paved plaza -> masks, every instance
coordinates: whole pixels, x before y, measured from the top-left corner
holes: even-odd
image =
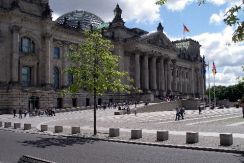
[[[219,148],[219,133],[233,133],[234,141],[233,145],[229,148],[240,150],[244,150],[243,139],[244,141],[244,118],[242,118],[242,112],[241,108],[226,108],[222,109],[204,109],[200,115],[198,110],[186,110],[185,116],[183,120],[175,121],[175,111],[150,112],[125,115],[114,115],[115,109],[97,110],[97,122],[98,136],[104,138],[108,138],[108,128],[120,128],[120,137],[116,139],[125,140],[130,140],[130,133],[131,129],[142,129],[143,133],[143,138],[137,141],[144,142],[155,142],[156,138],[156,132],[159,130],[168,130],[170,135],[169,141],[161,142],[164,144],[170,144],[185,145],[185,135],[187,131],[199,132],[200,138],[199,143],[193,144],[197,146],[203,146]],[[69,135],[71,126],[72,127],[80,126],[82,135],[92,136],[93,130],[93,110],[84,110],[80,111],[75,111],[71,112],[57,113],[56,116],[50,117],[46,116],[28,117],[21,119],[17,118],[13,118],[13,115],[0,115],[0,121],[6,122],[11,121],[9,122],[31,123],[34,131],[40,129],[40,124],[47,124],[49,127],[49,132],[53,131],[54,126],[60,125],[65,127],[63,134]]]

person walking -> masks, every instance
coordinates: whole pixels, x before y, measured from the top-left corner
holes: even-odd
[[[180,116],[180,111],[179,107],[176,107],[176,115],[175,120],[179,120]]]
[[[22,119],[22,109],[19,109],[19,118]]]
[[[14,118],[17,117],[16,114],[16,109],[13,110]]]
[[[180,113],[181,118],[184,119],[185,110],[184,107],[181,107],[180,110],[179,115]]]
[[[199,109],[199,114],[201,114],[201,110],[202,112],[201,107],[199,104],[198,111]]]

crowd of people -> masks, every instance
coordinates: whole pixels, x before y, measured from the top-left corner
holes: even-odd
[[[20,116],[17,116],[17,111],[15,108],[13,111],[13,117],[16,118],[14,117],[18,117],[20,118],[18,119],[26,118],[27,115],[29,115],[29,117],[36,116],[40,116],[44,115],[49,116],[55,116],[55,108],[49,108],[47,109],[34,109],[33,111],[29,112],[25,109],[19,109],[18,111],[18,115]]]
[[[176,115],[175,120],[177,120],[184,119],[185,109],[184,107],[176,107]]]

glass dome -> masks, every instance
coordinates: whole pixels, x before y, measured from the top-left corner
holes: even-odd
[[[77,11],[70,12],[63,15],[56,20],[56,22],[62,25],[65,25],[69,27],[75,28],[79,28],[83,30],[90,29],[90,26],[97,27],[104,22],[101,18],[93,14],[86,11],[82,11],[76,10]]]

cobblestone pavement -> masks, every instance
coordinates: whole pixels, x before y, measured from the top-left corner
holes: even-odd
[[[234,141],[233,145],[229,147],[224,147],[230,149],[244,150],[244,118],[242,118],[242,112],[241,108],[227,108],[223,109],[216,109],[212,110],[208,109],[202,111],[202,114],[199,114],[198,110],[187,110],[183,120],[175,121],[175,111],[171,111],[153,112],[124,115],[114,115],[115,109],[97,110],[97,122],[98,136],[104,138],[108,138],[108,128],[120,128],[120,137],[115,139],[126,140],[130,140],[130,129],[143,129],[143,138],[137,141],[148,142],[155,142],[157,130],[168,130],[170,135],[169,141],[159,142],[157,143],[170,144],[185,145],[185,133],[188,131],[192,131],[199,132],[200,138],[199,143],[194,144],[193,146],[203,146],[217,148],[223,148],[219,146],[219,133],[233,133]],[[46,133],[53,131],[54,125],[60,125],[64,126],[64,130],[63,134],[70,134],[70,130],[71,126],[80,126],[81,128],[82,136],[92,136],[93,130],[93,110],[85,110],[81,111],[76,111],[72,112],[58,113],[53,117],[48,117],[44,116],[38,117],[28,117],[21,119],[15,118],[11,115],[0,115],[0,121],[7,122],[7,121],[25,123],[30,123],[37,129],[33,129],[33,131],[37,131],[40,127],[41,124],[47,124],[50,130]]]

